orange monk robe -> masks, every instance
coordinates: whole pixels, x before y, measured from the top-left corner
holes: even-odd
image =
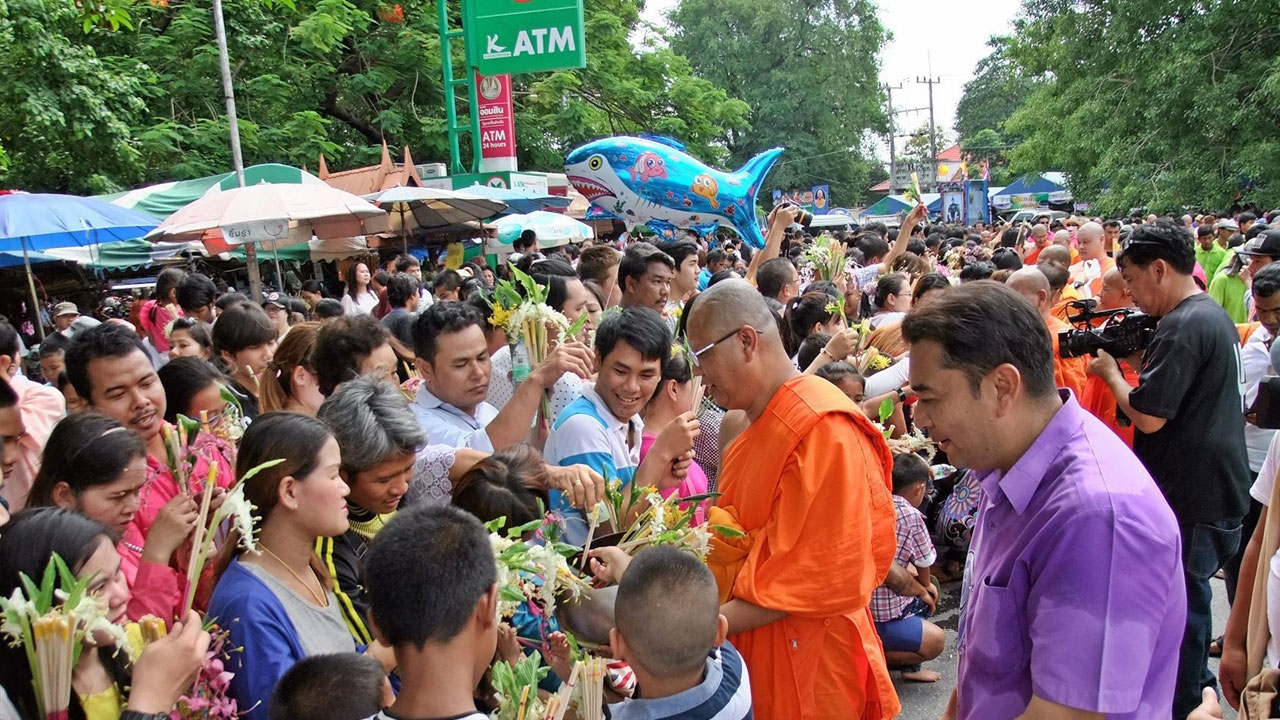
[[[1132,424],[1123,427],[1119,424],[1115,397],[1107,383],[1099,377],[1091,375],[1087,378],[1084,390],[1080,397],[1080,405],[1094,415],[1110,428],[1132,449],[1134,430]],[[1140,376],[1125,363],[1121,363],[1124,377],[1130,387],[1136,387]]]
[[[1064,288],[1059,300],[1053,307],[1051,311],[1052,315],[1065,323],[1069,321],[1069,315],[1077,311],[1072,310],[1069,306],[1071,302],[1080,301],[1083,297],[1080,292],[1069,283]]]
[[[1099,261],[1099,272],[1097,277],[1089,279],[1083,261],[1072,265],[1069,269],[1071,283],[1086,283],[1089,291],[1089,297],[1098,298],[1102,290],[1104,276],[1111,270],[1115,268],[1115,260],[1105,255]]]
[[[726,449],[717,504],[711,519],[730,515],[749,537],[737,539],[731,552],[741,564],[735,573],[716,571],[723,595],[789,614],[784,619],[730,637],[751,670],[754,715],[762,720],[836,720],[893,718],[900,709],[868,607],[873,590],[884,581],[895,553],[894,511],[891,489],[892,459],[882,435],[836,387],[818,377],[805,375],[790,379],[779,389],[762,414]]]
[[[1051,316],[1046,318],[1046,323],[1051,336],[1054,362],[1055,385],[1060,388],[1066,387],[1071,389],[1077,398],[1082,397],[1087,377],[1087,358],[1061,358],[1059,351],[1059,333],[1073,328],[1056,317]]]

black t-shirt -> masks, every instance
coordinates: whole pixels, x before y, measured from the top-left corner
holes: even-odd
[[[1160,430],[1150,435],[1136,430],[1133,449],[1155,479],[1182,525],[1240,518],[1247,511],[1250,474],[1243,430],[1239,334],[1227,313],[1207,293],[1190,296],[1162,318],[1145,356],[1138,387],[1131,392],[1130,403],[1135,410],[1167,420]]]
[[[413,316],[403,309],[395,309],[382,318],[381,322],[390,332],[396,338],[408,348],[412,349],[414,345],[412,334]]]

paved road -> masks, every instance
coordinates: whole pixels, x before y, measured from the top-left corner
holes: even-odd
[[[955,647],[959,600],[959,583],[944,584],[938,614],[933,620],[947,631],[947,648],[939,658],[924,666],[943,674],[943,680],[934,684],[921,684],[902,681],[898,674],[894,672],[894,682],[903,706],[901,720],[936,720],[940,718],[956,681],[957,654]],[[1225,627],[1228,609],[1223,581],[1214,579],[1213,584],[1215,629],[1219,634]],[[1236,714],[1226,707],[1226,720],[1235,720]],[[1211,660],[1211,666],[1216,672],[1217,660]]]

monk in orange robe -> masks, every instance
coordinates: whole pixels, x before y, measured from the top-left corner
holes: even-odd
[[[1071,329],[1069,325],[1052,314],[1051,290],[1048,278],[1041,267],[1027,267],[1014,272],[1007,280],[1006,284],[1025,298],[1032,304],[1044,319],[1052,342],[1056,386],[1070,388],[1076,397],[1080,397],[1084,389],[1086,378],[1087,360],[1083,358],[1061,358],[1059,350],[1059,336],[1061,332]]]
[[[836,387],[817,377],[799,375],[784,349],[774,320],[758,292],[744,281],[732,280],[714,285],[691,305],[688,335],[707,391],[721,406],[745,411],[750,424],[727,449],[721,468],[720,497],[710,513],[713,523],[735,525],[746,537],[718,542],[709,561],[718,580],[731,642],[739,649],[751,673],[755,717],[767,720],[893,718],[900,709],[869,610],[871,593],[890,574],[896,544],[890,474],[893,461],[882,435]]]

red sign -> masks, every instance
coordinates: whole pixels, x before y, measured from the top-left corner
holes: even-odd
[[[476,75],[482,155],[481,172],[516,171],[516,146],[511,81],[510,75],[484,76]]]

